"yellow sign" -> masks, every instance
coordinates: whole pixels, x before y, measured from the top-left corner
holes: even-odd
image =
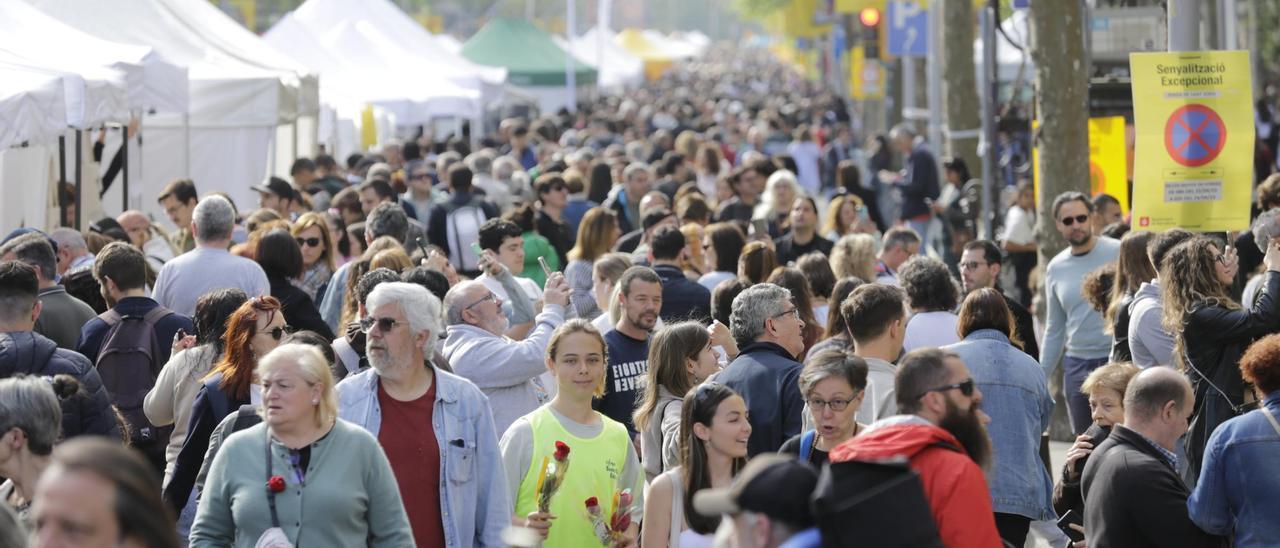
[[[1248,51],[1206,51],[1167,53],[1135,53],[1130,55],[1135,123],[1134,215],[1132,224],[1135,230],[1162,230],[1175,227],[1196,231],[1224,231],[1248,229],[1253,172],[1254,136],[1250,63]]]
[[[1114,117],[1090,118],[1088,123],[1089,141],[1089,150],[1090,196],[1105,193],[1117,198],[1123,212],[1127,213],[1129,209],[1127,170],[1126,134],[1124,117]]]
[[[885,82],[885,70],[879,61],[865,61],[862,46],[856,46],[851,50],[849,55],[851,67],[850,71],[852,98],[856,100],[879,99],[884,98]]]

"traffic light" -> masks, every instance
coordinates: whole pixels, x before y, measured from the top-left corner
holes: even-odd
[[[874,7],[865,7],[859,13],[859,21],[861,28],[861,35],[863,47],[864,58],[870,60],[877,60],[880,58],[879,51],[879,26],[881,22],[881,13],[879,9]]]

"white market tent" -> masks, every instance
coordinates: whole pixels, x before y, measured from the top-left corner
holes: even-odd
[[[616,33],[606,28],[593,27],[584,34],[571,40],[568,49],[573,55],[597,68],[599,88],[607,92],[619,93],[627,88],[640,84],[644,79],[644,68],[643,61],[615,43]]]
[[[32,0],[36,7],[62,21],[98,37],[119,42],[151,46],[169,60],[189,67],[189,113],[159,112],[144,119],[145,150],[129,166],[141,165],[139,184],[131,187],[130,203],[162,220],[164,216],[154,198],[168,181],[180,177],[191,177],[202,192],[225,190],[242,206],[256,203],[257,196],[249,186],[260,182],[273,166],[277,162],[271,151],[279,126],[286,135],[297,133],[291,125],[302,115],[315,116],[318,109],[318,84],[316,80],[207,2],[200,0]]]
[[[1029,81],[1035,76],[1035,68],[1030,55],[1030,31],[1027,10],[1015,10],[1011,16],[1002,21],[1001,26],[1009,38],[997,33],[996,59],[997,71],[997,79],[1002,82],[1010,82],[1016,79],[1019,71],[1025,60],[1026,67],[1025,78]],[[974,62],[980,81],[983,61],[983,41],[980,35],[974,42]],[[1025,55],[1008,39],[1011,39],[1026,50]]]
[[[11,148],[26,143],[37,145],[54,142],[67,128],[67,107],[65,96],[67,75],[9,65],[0,65],[0,182],[3,186],[6,199],[0,201],[0,230],[6,232],[21,226],[44,227],[46,191],[37,191],[45,185],[51,169],[46,150],[39,146]]]

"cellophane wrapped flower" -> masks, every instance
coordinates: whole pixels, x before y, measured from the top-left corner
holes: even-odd
[[[545,513],[549,512],[551,500],[555,493],[563,483],[569,464],[568,458],[570,451],[570,447],[562,441],[556,441],[554,454],[550,457],[544,457],[539,474],[537,486],[537,505],[539,512]]]
[[[631,508],[633,497],[629,488],[615,493],[612,499],[612,511],[606,520],[595,496],[587,499],[586,504],[588,514],[593,524],[598,539],[603,545],[611,546],[619,544],[632,523]]]

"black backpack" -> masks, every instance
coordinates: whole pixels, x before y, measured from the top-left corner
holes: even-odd
[[[906,458],[886,461],[849,461],[824,464],[810,502],[824,547],[844,547],[861,546],[883,548],[943,548],[934,517],[918,474],[910,468]]]
[[[154,385],[160,371],[166,361],[155,333],[156,322],[175,312],[159,305],[144,316],[123,316],[112,308],[99,316],[109,327],[96,361],[95,366],[112,402],[127,426],[129,443],[142,452],[154,463],[165,464],[164,453],[173,427],[156,428],[149,421],[143,412],[143,400]]]

